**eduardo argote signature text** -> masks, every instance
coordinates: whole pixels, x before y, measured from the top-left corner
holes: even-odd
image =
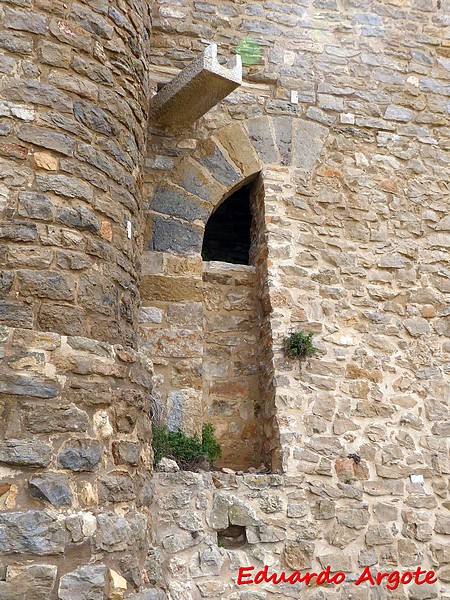
[[[287,583],[292,584],[304,582],[307,585],[313,584],[322,585],[327,583],[337,585],[342,584],[346,579],[346,574],[340,571],[331,573],[330,565],[318,573],[312,572],[306,572],[303,574],[299,571],[294,571],[288,575],[283,570],[280,574],[275,572],[268,574],[268,565],[254,574],[255,566],[239,567],[237,582],[238,585],[250,584],[271,583],[276,585],[280,583]],[[405,585],[410,583],[414,583],[418,585],[436,583],[437,579],[433,570],[428,571],[423,569],[419,566],[413,571],[405,571],[402,573],[396,570],[388,572],[372,572],[367,565],[353,583],[357,586],[365,582],[371,585],[379,586],[385,584],[387,589],[392,590],[397,589],[399,585]]]

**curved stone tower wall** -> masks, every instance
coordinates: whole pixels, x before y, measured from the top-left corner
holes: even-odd
[[[1,426],[0,457],[0,552],[3,558],[0,573],[0,598],[120,598],[143,585],[149,526],[147,510],[152,462],[149,410],[152,371],[151,362],[135,350],[140,262],[142,165],[145,152],[150,86],[148,67],[150,40],[149,2],[142,0],[101,0],[62,3],[58,0],[1,1],[0,5],[0,338],[1,347],[0,402]]]

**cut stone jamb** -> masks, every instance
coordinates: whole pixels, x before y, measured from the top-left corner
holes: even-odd
[[[151,117],[155,122],[169,127],[180,128],[190,125],[219,103],[242,83],[242,67],[241,58],[238,54],[230,61],[227,67],[220,64],[217,59],[217,44],[210,44],[198,58],[193,61],[169,82],[153,97],[151,107]]]

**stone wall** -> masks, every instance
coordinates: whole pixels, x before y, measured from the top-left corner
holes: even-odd
[[[146,147],[148,105],[151,86],[148,75],[149,19],[147,1],[106,1],[65,3],[43,0],[5,1],[0,6],[1,47],[0,164],[1,263],[2,269],[0,321],[8,325],[89,337],[114,342],[134,343],[136,338],[134,326],[138,302],[137,284],[139,265],[142,158]]]
[[[260,341],[261,310],[257,295],[258,290],[255,267],[217,262],[204,262],[203,274],[204,341],[202,371],[203,375],[203,421],[215,424],[217,438],[222,447],[222,459],[216,463],[236,470],[245,470],[250,467],[260,467],[262,460],[263,432],[260,381]]]
[[[149,391],[151,387],[152,365],[146,358],[135,351],[77,336],[65,336],[2,326],[0,332],[1,375],[0,386],[1,441],[0,446],[0,507],[2,570],[0,574],[0,597],[5,600],[12,598],[102,599],[109,588],[110,569],[123,589],[114,595],[112,582],[110,598],[121,598],[127,586],[130,591],[142,585],[150,525],[147,507],[152,495],[151,481],[152,459]]]
[[[442,564],[448,562],[448,548],[442,542],[441,536],[436,536],[427,555],[420,553],[410,538],[394,540],[395,530],[391,523],[397,519],[400,500],[405,494],[410,512],[414,506],[432,507],[436,502],[433,496],[425,494],[415,486],[372,480],[360,484],[319,482],[306,475],[297,476],[179,472],[155,474],[156,493],[152,509],[156,544],[149,567],[150,579],[175,600],[192,600],[224,598],[232,600],[282,598],[303,598],[321,600],[325,598],[408,598],[412,600],[427,598],[446,598],[445,583],[448,579],[448,568],[444,570],[440,583],[423,586],[411,584],[406,597],[402,586],[390,591],[366,582],[355,585],[366,566],[370,566],[373,578],[380,571],[413,571],[419,565]],[[309,584],[304,582],[275,584],[268,582],[238,584],[239,567],[255,567],[242,573],[242,582],[252,580],[265,565],[268,575],[286,573],[286,577],[299,570],[303,576],[308,572],[317,574],[329,567],[331,575],[339,571],[345,574],[345,580],[339,585],[318,586],[313,578]],[[225,536],[234,528],[244,532],[244,539],[235,543]],[[438,531],[442,531],[443,520],[439,520]],[[348,469],[351,460],[340,464]],[[415,527],[411,521],[406,520],[408,528]],[[388,503],[381,495],[390,494]]]
[[[223,54],[231,54],[247,34],[260,44],[262,61],[245,69],[243,86],[186,131],[154,133],[145,179],[149,210],[163,171],[170,169],[177,193],[198,204],[205,186],[220,184],[220,153],[233,168],[257,153],[261,178],[258,201],[264,207],[257,253],[261,258],[258,276],[268,354],[262,358],[266,435],[272,468],[298,480],[299,493],[319,493],[324,507],[334,505],[325,517],[310,506],[304,518],[314,524],[313,532],[300,529],[294,541],[310,549],[312,561],[321,553],[350,558],[349,570],[355,574],[363,563],[380,570],[417,564],[436,567],[440,578],[437,588],[419,592],[429,597],[448,598],[448,450],[449,264],[448,181],[449,5],[446,1],[386,0],[363,3],[344,0],[226,4],[211,4],[180,0],[174,8],[163,1],[155,3],[152,73],[163,81],[188,62],[208,40],[218,42]],[[319,354],[302,366],[285,358],[282,351],[283,338],[292,330],[313,331]],[[200,237],[203,218],[164,215],[174,228],[179,219]],[[233,127],[249,136],[249,144],[236,134],[234,145],[222,142],[222,133]],[[153,231],[154,215],[150,211],[148,245],[155,251]],[[414,598],[419,593],[400,587],[394,597]],[[371,592],[353,588],[350,594],[369,599]],[[195,236],[186,254],[199,253]],[[200,161],[209,146],[208,160]]]
[[[120,599],[145,585],[145,565],[150,524],[148,517],[152,463],[150,412],[151,361],[136,350],[142,224],[142,170],[147,138],[147,121],[152,84],[148,72],[150,22],[149,5],[145,0],[106,0],[63,2],[59,0],[5,0],[0,3],[0,385],[0,498],[1,599]]]

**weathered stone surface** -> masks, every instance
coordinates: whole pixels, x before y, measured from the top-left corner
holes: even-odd
[[[30,486],[32,496],[37,498],[46,500],[56,507],[69,506],[73,503],[73,498],[68,479],[66,475],[58,473],[53,473],[49,472],[41,475],[30,480],[29,484]]]
[[[74,140],[70,137],[64,134],[58,133],[52,130],[32,125],[22,125],[17,133],[17,137],[21,140],[28,142],[41,147],[47,148],[68,156],[72,156],[74,151]]]
[[[194,221],[198,219],[206,222],[210,212],[204,207],[197,204],[190,198],[188,194],[184,195],[178,190],[167,187],[159,187],[151,204],[151,209],[162,214],[176,216],[188,221]]]
[[[154,220],[154,225],[153,235],[151,243],[151,249],[157,251],[165,251],[187,254],[194,254],[200,250],[202,242],[202,238],[200,232],[192,227],[182,222],[156,216]]]
[[[89,184],[83,181],[63,175],[36,175],[36,181],[37,187],[39,191],[44,192],[50,191],[62,196],[73,198],[79,198],[88,201],[92,199],[93,195],[92,189]]]
[[[39,441],[17,440],[12,439],[5,442],[0,442],[0,462],[10,465],[21,466],[30,468],[47,467],[50,462],[52,454],[51,447]]]
[[[66,574],[61,577],[59,588],[59,600],[104,600],[104,591],[107,574],[107,568],[103,565],[93,565],[79,568],[75,571]]]
[[[247,127],[250,139],[264,164],[268,164],[277,163],[279,159],[277,148],[270,126],[266,119],[252,119],[247,123]]]
[[[66,541],[66,535],[57,520],[43,512],[39,511],[28,511],[26,512],[13,512],[0,514],[0,551],[6,553],[28,553],[41,556],[46,555],[60,554],[64,552]]]
[[[126,519],[117,515],[112,515],[100,514],[97,519],[98,526],[95,537],[96,547],[100,550],[104,550],[108,552],[119,551],[124,550],[133,543],[134,539],[133,533]]]
[[[28,269],[18,270],[18,276],[21,295],[32,295],[42,298],[48,298],[54,300],[73,300],[75,296],[75,283],[71,277],[57,271],[51,271],[41,272]]]
[[[87,431],[89,422],[87,413],[77,408],[74,404],[66,405],[57,405],[43,404],[34,402],[24,404],[24,416],[27,429],[33,433],[83,432]]]
[[[44,597],[48,597],[52,594],[56,580],[57,572],[57,567],[53,565],[43,564],[36,564],[32,565],[8,565],[6,574],[7,582],[16,588],[26,587],[26,598],[30,600],[39,600]]]
[[[19,206],[18,211],[21,216],[47,221],[51,221],[54,215],[53,204],[50,198],[46,195],[33,192],[21,192],[19,195]]]
[[[134,488],[133,479],[126,473],[118,472],[114,472],[103,476],[99,479],[99,496],[102,502],[124,502],[132,500],[136,497],[135,486]]]
[[[102,451],[100,443],[96,440],[84,439],[73,439],[64,445],[58,455],[58,462],[61,467],[75,471],[92,471],[98,468],[100,462]]]

